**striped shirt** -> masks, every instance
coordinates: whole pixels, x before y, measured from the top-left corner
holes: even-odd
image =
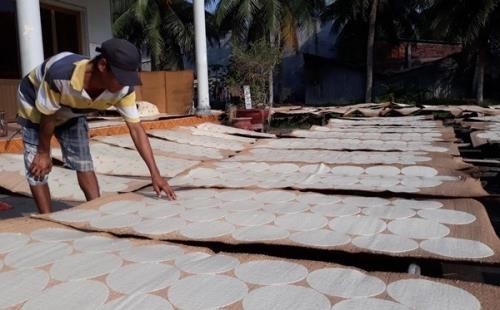
[[[18,89],[18,122],[24,126],[38,126],[41,114],[56,116],[56,125],[60,125],[72,118],[83,116],[91,112],[106,110],[113,105],[126,121],[135,123],[140,121],[133,87],[124,86],[120,91],[113,93],[106,90],[93,100],[84,89],[84,82],[86,67],[90,60],[84,56],[67,52],[63,52],[48,59],[23,78]]]

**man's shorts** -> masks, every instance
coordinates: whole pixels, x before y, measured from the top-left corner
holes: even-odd
[[[93,171],[94,169],[89,147],[88,126],[86,119],[83,117],[77,117],[55,128],[55,135],[61,147],[64,164],[70,169],[78,171]],[[23,127],[24,161],[28,183],[33,186],[46,184],[48,180],[47,174],[42,181],[36,180],[30,171],[30,167],[37,152],[39,140],[39,128]]]

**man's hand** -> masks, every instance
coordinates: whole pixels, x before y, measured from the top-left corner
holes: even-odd
[[[165,179],[161,177],[153,177],[152,179],[153,185],[153,187],[158,197],[161,198],[163,191],[166,195],[168,200],[176,200],[176,194]]]
[[[49,153],[37,153],[34,158],[31,164],[30,169],[30,173],[34,176],[36,180],[41,181],[45,176],[51,172],[52,166],[52,161],[50,156]]]

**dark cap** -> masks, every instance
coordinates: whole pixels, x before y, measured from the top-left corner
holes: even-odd
[[[124,86],[133,86],[142,84],[139,75],[138,71],[141,66],[141,56],[137,48],[127,40],[114,38],[106,41],[101,44],[101,47],[97,47],[96,51],[102,54],[109,64],[112,72],[120,84]]]

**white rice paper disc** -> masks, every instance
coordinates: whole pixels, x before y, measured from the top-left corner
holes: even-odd
[[[368,309],[373,310],[410,310],[410,308],[398,303],[392,301],[374,298],[361,298],[359,299],[352,299],[344,300],[334,305],[331,310],[364,310]]]
[[[397,185],[387,188],[387,190],[396,193],[417,193],[421,190],[419,188],[403,185]]]
[[[140,217],[155,219],[160,219],[172,217],[177,215],[185,210],[183,207],[177,206],[170,206],[166,205],[164,206],[154,206],[141,208],[138,213]]]
[[[214,169],[210,168],[206,168],[200,167],[201,168],[196,168],[190,171],[189,171],[188,175],[191,177],[196,178],[209,178],[214,177],[218,175],[218,171]]]
[[[216,190],[208,189],[196,189],[194,190],[177,191],[176,194],[179,201],[190,200],[204,200],[215,197],[215,196],[217,192]]]
[[[478,241],[456,238],[446,237],[446,238],[431,240],[426,240],[420,243],[420,247],[424,250],[428,252],[446,257],[461,258],[483,258],[488,257],[494,255],[494,251],[490,247],[483,243]]]
[[[290,230],[301,231],[306,231],[317,230],[327,225],[329,220],[323,216],[319,214],[313,213],[301,213],[299,214],[290,214],[279,216],[275,219],[275,224],[279,226]]]
[[[248,201],[232,202],[227,202],[221,205],[220,208],[224,210],[235,212],[241,212],[257,210],[265,206],[261,203],[254,200],[246,200]]]
[[[72,253],[73,249],[68,245],[64,243],[46,243],[41,242],[37,243],[32,243],[8,253],[4,260],[5,265],[14,268],[30,268],[43,266],[54,262]]]
[[[379,166],[373,166],[365,169],[365,173],[369,175],[382,176],[396,176],[402,172],[399,168],[392,166],[385,166],[381,165]]]
[[[99,209],[100,211],[109,214],[116,214],[114,215],[128,214],[136,212],[145,206],[145,204],[143,201],[123,200],[117,200],[119,201],[115,201],[102,205]]]
[[[304,203],[312,205],[314,205],[319,204],[317,205],[326,204],[334,204],[340,202],[342,198],[339,196],[330,195],[326,195],[315,193],[300,193],[297,198],[298,201]]]
[[[332,247],[337,246],[344,245],[350,242],[351,238],[345,234],[324,229],[320,230],[293,233],[289,238],[289,239],[301,244],[310,246],[323,247]]]
[[[350,216],[340,217],[330,220],[329,226],[332,230],[343,233],[353,235],[365,235],[370,236],[381,232],[385,230],[386,226],[385,222],[375,217],[358,215],[356,216]]]
[[[343,199],[343,203],[347,205],[350,205],[362,207],[370,207],[381,206],[389,204],[390,201],[386,199],[375,197],[364,197],[352,196],[348,196]]]
[[[151,263],[136,263],[123,266],[109,274],[106,279],[106,283],[110,288],[119,293],[128,294],[147,293],[166,288],[175,282],[180,278],[180,272],[176,267],[161,264]]]
[[[36,230],[31,233],[31,237],[35,240],[47,242],[52,242],[69,241],[81,238],[88,236],[88,234],[84,232],[76,230],[69,229],[55,228],[45,228]]]
[[[217,208],[209,208],[205,209],[197,209],[189,210],[185,211],[180,214],[181,218],[193,222],[209,222],[221,219],[227,214],[227,211]]]
[[[187,223],[185,220],[178,218],[167,218],[165,219],[156,219],[143,221],[136,225],[132,227],[133,230],[141,234],[152,235],[156,235],[167,234],[181,229],[187,225]]]
[[[202,200],[195,200],[179,201],[180,204],[183,208],[188,209],[202,209],[211,208],[216,206],[220,204],[221,202],[220,200],[215,198],[210,198],[212,199]]]
[[[481,309],[480,303],[475,296],[460,288],[445,284],[422,279],[406,279],[396,281],[388,285],[387,290],[388,295],[402,304],[414,309],[433,309],[438,310],[445,309],[466,310]]]
[[[299,264],[278,260],[259,260],[257,261],[253,261],[241,264],[235,270],[235,275],[244,282],[259,285],[279,285],[295,283],[300,281],[306,278],[308,274],[308,269]]]
[[[265,171],[269,169],[269,164],[265,163],[256,162],[253,162],[249,163],[245,163],[245,169],[252,171],[261,172]],[[263,149],[262,151],[264,151]]]
[[[355,166],[336,166],[331,169],[330,173],[334,175],[357,176],[363,174],[365,170],[361,167]]]
[[[283,310],[288,310],[292,309],[297,310],[308,310],[312,309],[319,310],[329,310],[331,306],[329,299],[327,297],[312,289],[300,286],[290,285],[281,285],[279,286],[267,286],[258,288],[251,291],[243,301],[243,308],[247,310],[260,310],[264,309]]]
[[[407,176],[413,176],[420,177],[431,178],[437,175],[438,175],[438,171],[435,169],[431,167],[421,166],[409,166],[402,169],[401,168],[401,173]]]
[[[298,166],[295,164],[285,163],[281,163],[283,164],[274,164],[269,166],[269,171],[286,174],[289,173],[295,172],[299,170],[299,166]]]
[[[419,246],[417,242],[411,239],[400,236],[389,234],[379,234],[371,236],[359,236],[353,239],[352,243],[356,246],[360,248],[376,251],[388,253],[402,253],[414,250],[416,250]]]
[[[220,254],[214,255],[210,255],[206,253],[198,252],[194,252],[186,254],[180,257],[175,260],[175,265],[180,269],[185,272],[193,274],[215,274],[224,273],[234,269],[234,268],[240,264],[239,260],[233,257],[225,255]]]
[[[135,295],[131,295],[119,298],[114,300],[97,309],[100,310],[134,310],[138,309],[151,310],[172,310],[174,309],[170,303],[165,299],[161,297],[156,295],[144,294],[139,294]]]
[[[376,277],[365,274],[357,270],[344,268],[325,268],[316,270],[310,273],[307,279],[308,284],[313,288],[322,293],[332,296],[347,298],[363,298],[375,296],[385,291],[386,285],[382,280]]]
[[[439,209],[436,210],[430,209],[428,210],[422,210],[418,211],[418,215],[423,218],[436,221],[441,223],[446,224],[460,225],[469,224],[475,221],[476,217],[469,213],[455,210]]]
[[[195,223],[190,224],[186,226],[180,230],[180,234],[187,238],[198,239],[209,239],[219,237],[230,234],[236,229],[232,224],[226,222],[218,221],[213,222]]]
[[[299,202],[287,202],[285,203],[275,203],[266,205],[264,208],[265,211],[272,212],[278,214],[292,214],[301,213],[306,211],[310,208],[307,204]]]
[[[404,186],[419,188],[434,187],[441,185],[442,183],[443,182],[436,178],[427,178],[410,176],[406,176],[401,179],[401,184]]]
[[[360,178],[359,183],[365,187],[373,188],[380,187],[381,187],[382,179],[383,181],[382,177],[374,176],[362,176],[364,177]]]
[[[141,263],[158,262],[162,262],[171,260],[175,258],[184,254],[184,252],[181,247],[176,246],[155,244],[156,245],[148,245],[132,247],[128,249],[122,251],[118,254],[126,261]]]
[[[438,201],[426,200],[418,200],[400,199],[396,199],[391,202],[392,205],[397,206],[410,208],[418,210],[431,209],[438,209],[444,206],[442,203]]]
[[[63,282],[77,280],[91,279],[114,271],[122,265],[122,259],[116,255],[99,253],[85,253],[83,254],[78,254],[65,257],[53,264],[50,270],[50,274],[52,278]]]
[[[35,269],[23,269],[17,270],[7,271],[0,273],[0,308],[5,309],[16,305],[36,296],[47,286],[50,277],[47,272]]]
[[[75,249],[81,252],[100,253],[119,251],[128,248],[132,246],[129,240],[115,239],[99,236],[89,236],[74,241],[73,245]]]
[[[30,241],[30,237],[27,235],[20,233],[0,233],[0,253],[6,253],[18,248],[19,248],[25,245]]]
[[[229,191],[225,191],[217,192],[215,196],[215,197],[221,200],[226,201],[234,202],[247,200],[251,199],[256,196],[256,193],[252,191],[246,190],[227,190]]]
[[[324,216],[331,217],[335,217],[348,216],[355,215],[361,212],[361,209],[359,207],[342,204],[332,204],[330,205],[320,205],[316,206],[311,209],[312,212],[320,214]]]
[[[180,309],[209,309],[226,307],[237,302],[242,299],[247,295],[248,289],[247,285],[241,281],[235,278],[223,275],[194,275],[182,279],[176,282],[168,291],[168,298],[173,305]]]
[[[49,310],[60,309],[72,309],[93,310],[104,304],[109,295],[109,291],[105,284],[96,281],[86,280],[81,281],[72,281],[59,284],[48,289],[43,292],[36,297],[31,299],[25,303],[22,309],[25,310],[41,310],[45,309]]]
[[[428,220],[424,219],[414,218],[408,219],[403,219],[391,221],[388,225],[388,228],[392,233],[409,238],[418,239],[438,239],[447,236],[450,232],[449,228],[435,221]]]
[[[443,183],[440,179],[434,178],[423,178],[421,183],[419,187],[423,188],[427,188],[436,187],[442,184]]]
[[[295,199],[297,195],[293,192],[285,191],[281,191],[275,190],[277,191],[268,191],[257,193],[256,197],[255,195],[255,200],[260,202],[267,203],[282,203],[291,201]]]
[[[275,216],[271,213],[266,212],[262,211],[249,211],[247,212],[242,212],[232,213],[225,216],[226,220],[231,223],[235,225],[242,226],[259,226],[271,223],[275,220]]]
[[[290,234],[287,230],[283,228],[270,225],[262,225],[264,226],[245,227],[238,229],[232,233],[232,237],[237,240],[242,241],[250,242],[279,240],[287,238]]]
[[[321,179],[321,183],[325,185],[327,185],[331,187],[339,186],[340,187],[345,188],[346,186],[353,185],[359,182],[359,177],[349,176],[328,176]]]
[[[308,174],[316,173],[318,169],[319,165],[315,164],[306,164],[308,165],[303,165],[299,168],[299,172],[303,173]]]
[[[82,222],[86,222],[91,220],[96,217],[100,216],[102,214],[98,211],[94,210],[66,210],[68,211],[56,212],[50,215],[50,218],[57,221],[68,222],[73,223]]]
[[[413,217],[417,212],[412,209],[403,207],[387,206],[378,206],[374,207],[369,207],[362,210],[363,214],[383,219],[387,219],[391,220],[396,219],[400,219]]]
[[[93,219],[90,223],[91,226],[98,229],[116,229],[130,227],[135,225],[141,221],[141,217],[137,215],[133,214],[125,214],[121,215],[109,215],[100,217]]]

